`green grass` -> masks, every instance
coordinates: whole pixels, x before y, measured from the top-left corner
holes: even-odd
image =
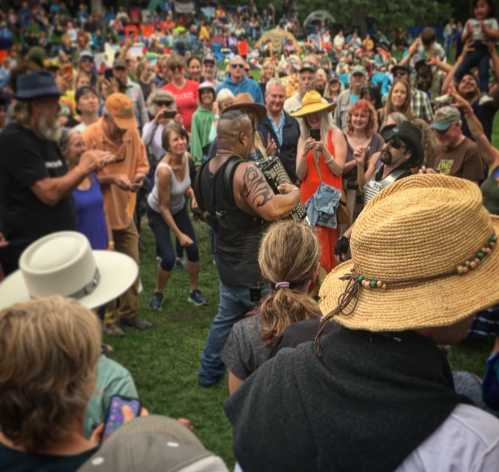
[[[161,313],[152,312],[147,307],[155,276],[155,265],[154,242],[148,227],[144,223],[145,251],[142,255],[141,272],[144,290],[141,296],[141,315],[154,323],[156,329],[146,332],[128,331],[126,337],[121,339],[106,339],[114,348],[113,358],[120,362],[130,370],[136,382],[143,404],[153,413],[175,417],[186,416],[193,422],[196,433],[208,448],[226,460],[229,465],[233,464],[231,428],[223,412],[223,402],[228,394],[225,381],[215,387],[204,389],[197,385],[197,372],[200,354],[204,346],[211,320],[216,312],[218,296],[218,277],[210,256],[206,227],[201,224],[195,225],[200,245],[202,270],[199,283],[209,302],[209,306],[197,308],[187,302],[189,282],[186,271],[174,270],[166,294],[166,299]],[[489,342],[462,345],[451,350],[450,357],[453,368],[472,371],[481,375],[490,346]],[[499,146],[499,116],[494,128],[494,144]]]

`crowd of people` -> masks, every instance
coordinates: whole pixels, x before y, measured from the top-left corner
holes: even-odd
[[[141,259],[147,222],[154,238],[157,263],[154,286],[148,296],[150,310],[165,311],[169,279],[183,266],[190,277],[184,295],[195,307],[208,304],[199,282],[200,250],[196,233],[207,232],[219,282],[219,301],[200,360],[197,383],[206,389],[227,378],[230,395],[223,406],[233,428],[237,471],[371,470],[376,471],[499,471],[499,320],[499,302],[497,233],[499,229],[499,151],[492,142],[493,123],[499,106],[499,28],[492,0],[474,0],[471,16],[460,30],[452,20],[445,29],[443,47],[433,27],[425,27],[409,42],[331,25],[325,19],[301,28],[293,2],[286,2],[280,21],[271,3],[260,13],[252,2],[235,10],[209,4],[193,15],[173,11],[173,2],[150,2],[148,10],[134,7],[89,12],[86,2],[29,0],[0,11],[0,359],[0,396],[0,471],[146,470],[227,471],[222,459],[207,451],[191,431],[190,421],[149,415],[146,409],[130,410],[139,395],[129,370],[109,358],[101,336],[133,336],[133,330],[155,329],[152,323],[140,315]],[[494,338],[482,379],[471,373],[452,371],[446,356],[449,346],[468,338]],[[108,423],[116,414],[126,423],[108,436]],[[117,396],[131,403],[110,415]]]

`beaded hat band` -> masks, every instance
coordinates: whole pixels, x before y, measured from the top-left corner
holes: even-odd
[[[441,277],[446,277],[450,275],[464,275],[473,270],[476,269],[485,258],[492,253],[497,243],[497,237],[494,232],[488,239],[487,241],[473,256],[457,266],[455,270],[429,277],[411,280],[397,281],[386,281],[371,277],[371,278],[358,274],[354,271],[341,277],[340,280],[353,280],[358,284],[364,288],[377,289],[385,289],[395,287],[400,287],[424,282],[437,279]]]

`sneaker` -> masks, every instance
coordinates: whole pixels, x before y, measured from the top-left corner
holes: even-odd
[[[490,95],[486,94],[485,94],[483,95],[482,95],[479,101],[479,105],[483,106],[484,105],[488,105],[494,102],[494,100]]]
[[[194,289],[196,290],[191,291],[190,295],[187,300],[197,306],[207,305],[208,303],[206,299],[204,297],[202,293],[199,289]]]
[[[150,300],[149,305],[150,308],[157,311],[160,311],[164,297],[163,293],[159,292],[154,292]]]
[[[219,383],[223,377],[224,376],[215,379],[209,380],[203,379],[205,378],[198,377],[198,384],[200,387],[207,388],[213,387],[219,384]]]
[[[152,328],[153,324],[148,321],[137,317],[132,317],[134,318],[121,318],[120,322],[122,326],[131,327],[140,330],[146,330]]]
[[[437,97],[435,97],[433,101],[436,106],[440,108],[441,107],[449,105],[452,103],[452,98],[450,95],[446,94],[445,95],[441,95]]]
[[[120,327],[115,324],[110,324],[108,325],[104,325],[103,327],[103,331],[105,335],[116,337],[120,337],[125,336],[125,333]]]

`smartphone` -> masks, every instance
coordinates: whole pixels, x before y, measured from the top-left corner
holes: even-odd
[[[114,69],[110,68],[105,70],[104,75],[106,80],[110,80],[114,77],[113,70]]]
[[[124,419],[122,409],[123,406],[128,405],[132,410],[135,418],[139,416],[142,408],[140,400],[117,395],[111,396],[111,401],[106,416],[104,430],[102,440],[106,439],[115,431],[124,424]]]
[[[163,118],[175,118],[177,111],[171,111],[167,110],[163,112],[162,115]]]
[[[320,133],[320,129],[310,129],[310,135],[314,140],[319,141],[320,141],[321,138]]]

